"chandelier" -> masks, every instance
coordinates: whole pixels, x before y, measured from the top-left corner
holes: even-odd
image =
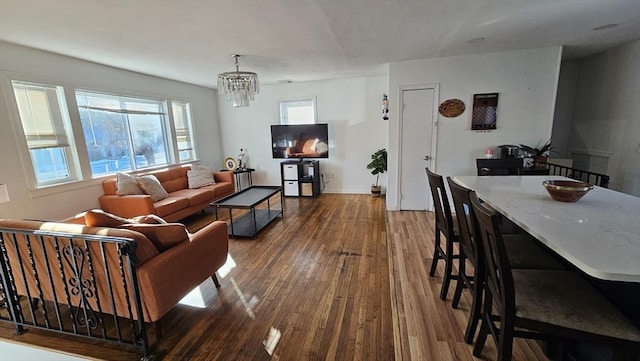
[[[227,101],[233,101],[233,107],[245,107],[250,105],[250,101],[254,100],[255,94],[259,94],[259,85],[258,76],[256,73],[252,72],[239,71],[239,61],[240,55],[233,55],[235,61],[236,71],[226,72],[218,74],[218,91],[225,94]]]

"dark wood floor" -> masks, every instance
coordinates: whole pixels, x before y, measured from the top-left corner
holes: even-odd
[[[315,199],[286,198],[285,217],[271,224],[254,239],[230,239],[230,271],[218,274],[222,287],[217,290],[210,279],[201,285],[193,298],[200,303],[199,307],[179,305],[162,319],[163,336],[157,341],[152,327],[150,336],[157,359],[180,360],[472,360],[471,348],[462,341],[470,298],[465,294],[458,310],[438,298],[440,277],[429,278],[426,274],[432,252],[432,214],[425,212],[385,212],[384,198],[361,195],[324,194]],[[54,334],[32,329],[22,336],[15,336],[10,325],[0,323],[0,337],[47,347],[91,358],[111,360],[136,360],[142,353],[121,346]],[[545,360],[536,343],[518,340],[514,352],[515,360]],[[281,338],[271,357],[262,344],[272,327],[281,332]],[[211,220],[211,214],[187,219],[185,223],[194,231]],[[489,341],[482,359],[495,359],[495,347]]]

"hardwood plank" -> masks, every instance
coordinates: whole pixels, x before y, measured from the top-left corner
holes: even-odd
[[[173,360],[458,360],[477,360],[471,354],[471,346],[464,343],[463,338],[471,297],[465,291],[458,310],[451,309],[452,286],[447,302],[438,298],[443,267],[439,265],[436,277],[427,276],[433,249],[433,214],[428,212],[386,212],[383,198],[366,195],[321,194],[318,198],[285,198],[285,218],[276,220],[261,231],[255,239],[230,239],[230,258],[235,264],[227,274],[218,274],[222,287],[217,290],[209,279],[197,288],[200,306],[178,305],[162,319],[163,337],[157,340],[154,328],[150,327],[150,339],[158,359]],[[32,329],[22,336],[14,336],[11,324],[0,323],[0,337],[56,349],[90,358],[109,360],[134,360],[142,356],[138,350],[107,343]],[[517,340],[513,360],[546,360],[535,342]],[[265,350],[262,343],[272,326],[281,331],[281,338],[271,357]],[[203,213],[183,221],[192,232],[211,222],[213,213]],[[482,359],[495,359],[495,346],[489,340]],[[219,212],[223,220],[228,219],[228,212]],[[234,218],[247,211],[235,210]]]

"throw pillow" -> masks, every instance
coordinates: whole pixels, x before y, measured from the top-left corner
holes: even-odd
[[[86,211],[84,216],[86,226],[93,227],[107,227],[114,228],[119,226],[125,224],[131,223],[131,220],[109,213],[99,209],[95,209]]]
[[[150,195],[153,201],[156,202],[165,198],[168,197],[168,194],[159,181],[154,175],[145,175],[138,178],[138,182],[143,191],[147,194]]]
[[[213,172],[211,168],[203,166],[193,166],[187,173],[188,181],[188,185],[190,189],[194,189],[213,184],[216,184],[213,176]]]
[[[135,177],[131,175],[123,173],[116,173],[116,188],[117,186],[116,195],[140,195],[144,194],[139,187]]]
[[[162,218],[154,214],[151,214],[147,215],[138,216],[131,218],[131,223],[148,224],[164,224],[168,223]]]
[[[164,224],[123,224],[117,228],[132,230],[143,234],[153,243],[160,252],[162,252],[188,239],[188,234],[184,225],[179,223],[168,223]]]

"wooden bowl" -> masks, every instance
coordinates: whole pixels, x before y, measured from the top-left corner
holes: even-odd
[[[579,200],[592,189],[595,187],[591,184],[579,181],[557,180],[544,180],[542,183],[545,188],[552,198],[557,201],[568,202],[575,202]]]

